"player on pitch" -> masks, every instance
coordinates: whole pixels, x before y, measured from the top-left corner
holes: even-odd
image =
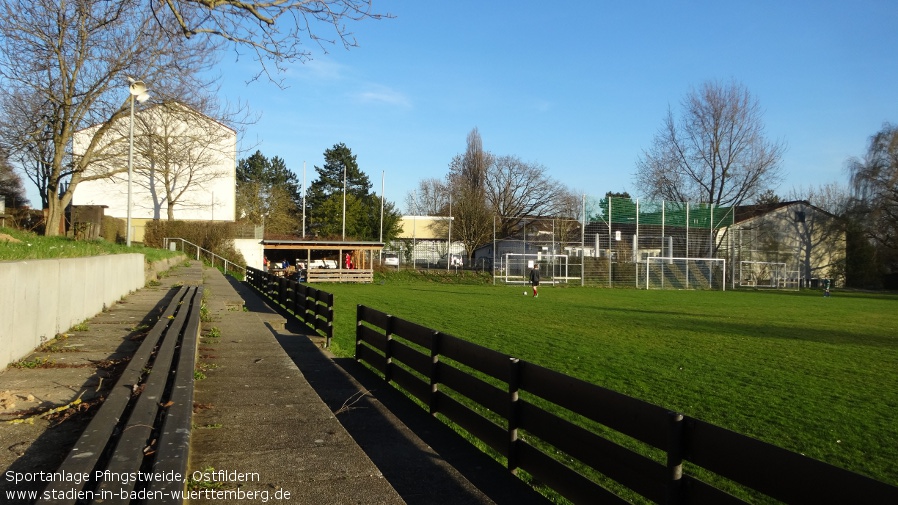
[[[529,280],[533,290],[533,296],[538,298],[538,288],[540,281],[540,272],[537,264],[534,263],[529,275]]]

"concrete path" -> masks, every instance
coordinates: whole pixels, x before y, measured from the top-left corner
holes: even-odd
[[[485,454],[462,439],[459,435],[424,411],[351,358],[337,358],[322,350],[323,338],[305,335],[305,327],[291,318],[286,318],[286,328],[282,329],[272,318],[273,311],[248,287],[229,278],[229,282],[246,302],[248,311],[259,315],[267,321],[271,333],[302,374],[302,381],[296,381],[303,390],[309,385],[326,405],[329,412],[336,412],[341,431],[345,430],[376,466],[379,472],[399,494],[405,502],[412,505],[454,504],[510,504],[549,503],[546,499]],[[334,495],[332,503],[377,503],[377,497],[365,491],[349,489],[349,493]]]
[[[196,381],[194,424],[197,428],[192,435],[190,469],[207,471],[214,478],[224,473],[226,482],[190,503],[209,504],[260,502],[264,499],[303,504],[339,504],[352,503],[393,504],[404,503],[399,495],[341,425],[334,414],[320,398],[275,338],[273,331],[284,327],[285,319],[254,299],[245,310],[233,302],[241,299],[230,282],[217,271],[207,270],[204,286],[211,321],[203,325],[217,329],[211,333],[220,337],[201,337],[199,368],[208,362],[212,367],[205,372],[207,378]]]

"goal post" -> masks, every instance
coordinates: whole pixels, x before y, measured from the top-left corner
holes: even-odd
[[[508,253],[504,256],[504,280],[506,284],[526,284],[529,280],[529,272],[532,265],[539,265],[543,284],[554,284],[574,279],[579,281],[580,277],[569,277],[568,255],[562,254],[536,254]]]
[[[663,257],[646,257],[646,289],[692,289],[725,290],[726,259],[720,258],[685,258]]]
[[[787,271],[787,263],[781,262],[753,261],[741,261],[739,267],[739,287],[781,289],[799,289],[799,284],[798,271]]]

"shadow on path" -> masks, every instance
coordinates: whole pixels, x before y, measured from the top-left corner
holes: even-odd
[[[41,418],[24,426],[8,423],[6,417],[35,417],[58,405],[42,405],[33,412],[21,412],[19,416],[9,414],[0,420],[0,449],[15,452],[17,457],[3,472],[4,476],[18,474],[33,476],[38,472],[55,472],[84,431],[113,387],[125,387],[117,383],[129,360],[140,346],[147,332],[156,322],[177,291],[177,287],[158,290],[158,302],[145,300],[155,298],[155,294],[140,296],[132,294],[111,308],[88,320],[89,330],[80,338],[89,338],[109,343],[108,350],[99,349],[103,344],[96,344],[98,349],[89,351],[93,365],[69,369],[52,365],[28,370],[19,379],[22,389],[39,398],[47,396],[46,388],[62,388],[71,390],[71,398],[64,403],[80,398],[85,402],[69,411],[74,413],[71,417],[63,416],[53,423]],[[0,482],[0,503],[33,503],[31,499],[14,499],[7,495],[7,491],[42,492],[48,483],[34,478],[17,485],[11,479],[3,478]],[[110,316],[118,312],[132,314],[143,318],[124,321],[106,321]],[[6,374],[0,382],[0,390],[7,389],[6,381],[13,379],[12,374]],[[56,358],[54,351],[36,351],[32,354]],[[34,433],[40,433],[32,440],[28,438]],[[122,326],[132,326],[127,331]]]
[[[276,332],[276,337],[311,385],[332,411],[337,413],[338,419],[401,496],[408,504],[442,504],[489,503],[510,504],[547,503],[545,499],[495,461],[463,439],[447,426],[424,411],[399,392],[350,358],[329,359],[306,337]]]
[[[269,306],[247,285],[231,280],[232,284],[246,302],[247,311],[256,312],[278,312],[287,318],[286,331],[268,327],[313,388],[393,487],[407,503],[412,505],[451,504],[536,504],[549,503],[545,498],[509,472],[501,465],[466,441],[444,424],[417,406],[395,389],[351,358],[329,358],[308,335],[308,329],[284,311]]]

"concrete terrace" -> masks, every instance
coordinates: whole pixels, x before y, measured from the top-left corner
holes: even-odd
[[[10,368],[0,374],[0,392],[18,405],[0,411],[0,465],[10,472],[53,472],[86,423],[82,414],[50,420],[35,415],[49,408],[68,405],[80,396],[85,403],[94,401],[112,386],[110,364],[136,350],[135,336],[154,320],[177,284],[203,284],[208,315],[199,347],[197,368],[206,377],[196,381],[189,467],[199,483],[191,487],[200,490],[188,503],[205,504],[271,502],[310,504],[385,504],[544,503],[545,499],[349,358],[335,358],[321,348],[321,340],[300,330],[243,284],[192,261],[161,276],[159,283],[139,290],[88,322],[87,331],[72,333],[58,352],[41,352],[28,359],[44,358],[66,367]],[[15,484],[0,480],[0,492],[43,488],[38,483]],[[29,418],[33,424],[1,422]]]

